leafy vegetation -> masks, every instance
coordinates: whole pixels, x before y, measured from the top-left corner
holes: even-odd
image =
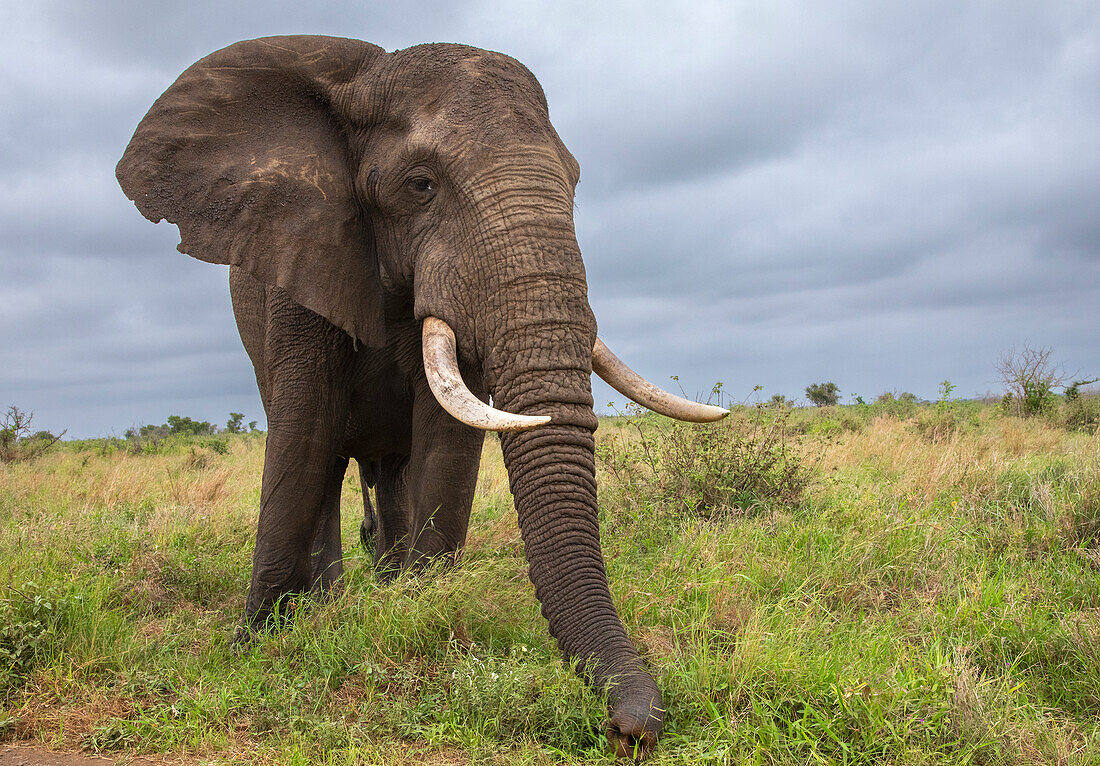
[[[739,408],[734,416],[714,424],[698,425],[673,422],[639,412],[624,421],[611,438],[603,440],[599,454],[627,504],[645,503],[706,518],[756,512],[771,507],[795,507],[800,503],[813,472],[793,443],[793,432],[788,424],[792,412],[784,406],[777,410]]]
[[[0,419],[0,463],[32,459],[43,453],[61,439],[65,432],[57,436],[45,430],[33,431],[32,427],[33,413],[26,412],[12,405]]]
[[[868,403],[823,408],[735,407],[729,421],[709,427],[678,426],[651,415],[603,419],[598,435],[603,545],[616,605],[664,692],[669,714],[654,763],[1087,764],[1100,763],[1100,434],[1065,427],[1066,396],[1044,417],[1009,417],[998,406],[955,400],[946,386],[932,405],[896,394]],[[34,740],[56,748],[118,754],[171,753],[173,758],[232,763],[490,763],[613,762],[600,732],[607,708],[561,660],[534,600],[497,441],[487,440],[465,556],[456,567],[382,584],[371,576],[370,557],[355,544],[362,498],[357,477],[343,487],[346,588],[332,603],[302,602],[287,630],[263,636],[241,657],[227,646],[246,596],[264,445],[262,434],[166,434],[155,451],[130,452],[125,440],[62,441],[38,457],[0,465],[0,740]],[[957,426],[931,437],[918,422],[926,415],[953,419]],[[784,474],[802,478],[800,493],[766,492]],[[761,489],[733,482],[755,471],[773,479]]]
[[[226,433],[240,433],[244,431],[242,424],[243,422],[244,414],[242,413],[231,412],[224,429]]]
[[[825,382],[823,383],[815,383],[806,387],[805,392],[806,396],[810,403],[817,407],[830,406],[834,406],[838,403],[840,391],[837,385],[832,382]]]
[[[1049,413],[1056,404],[1055,389],[1062,386],[1067,377],[1065,373],[1057,370],[1052,360],[1053,349],[1046,347],[1034,348],[1025,343],[1021,349],[1012,349],[1003,353],[996,364],[996,368],[1006,389],[1001,405],[1014,415],[1031,416]],[[1078,388],[1075,384],[1073,397],[1077,395]],[[1089,381],[1080,381],[1085,385]]]

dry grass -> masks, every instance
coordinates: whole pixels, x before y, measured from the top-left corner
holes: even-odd
[[[602,467],[599,475],[607,572],[620,613],[666,694],[670,723],[656,759],[670,763],[768,762],[1090,764],[1100,759],[1100,435],[1062,431],[1043,421],[999,418],[990,407],[977,423],[931,440],[910,421],[846,413],[843,427],[818,428],[811,419],[838,415],[810,412],[797,447],[820,467],[802,503],[707,519],[646,503]],[[498,763],[609,762],[598,738],[604,707],[562,663],[534,600],[498,443],[487,439],[464,559],[455,568],[385,585],[374,580],[356,543],[361,504],[358,477],[350,473],[343,492],[348,587],[331,605],[307,605],[288,630],[264,638],[252,653],[236,658],[225,649],[245,596],[263,456],[262,439],[228,439],[228,455],[196,443],[154,455],[64,447],[36,460],[0,466],[0,605],[26,620],[28,597],[50,598],[28,672],[0,694],[0,736],[77,749],[168,753],[188,759],[260,763]],[[596,438],[632,438],[633,428],[610,420]]]

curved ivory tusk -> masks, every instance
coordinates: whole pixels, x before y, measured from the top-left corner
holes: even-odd
[[[551,416],[530,416],[507,413],[496,409],[478,399],[467,387],[463,381],[458,366],[455,335],[446,322],[434,317],[426,317],[422,326],[422,345],[424,366],[430,388],[442,407],[456,419],[475,428],[494,431],[521,431],[530,429],[550,422]]]
[[[657,387],[632,370],[609,350],[601,340],[597,337],[593,351],[592,366],[595,373],[620,393],[634,401],[660,414],[679,420],[693,422],[713,422],[728,416],[729,410],[720,407],[694,402],[669,393]]]

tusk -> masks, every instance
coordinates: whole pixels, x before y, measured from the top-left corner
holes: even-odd
[[[492,431],[521,431],[530,429],[550,422],[551,416],[530,416],[507,413],[496,409],[478,399],[463,382],[458,366],[455,335],[446,322],[434,317],[425,317],[422,327],[422,346],[424,366],[430,388],[441,406],[456,419],[475,428]]]
[[[659,388],[636,373],[611,352],[598,337],[593,352],[592,364],[594,372],[617,391],[635,402],[663,415],[679,420],[693,422],[714,422],[729,415],[728,409],[691,401],[669,393]]]

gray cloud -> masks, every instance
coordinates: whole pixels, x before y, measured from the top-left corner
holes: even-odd
[[[138,2],[49,2],[12,6],[0,43],[0,328],[0,402],[36,410],[38,425],[81,435],[114,432],[175,413],[223,422],[230,409],[261,418],[254,380],[231,318],[223,270],[179,256],[175,227],[150,225],[119,192],[112,170],[135,126],[157,95],[192,61],[235,40],[269,34],[314,33],[361,37],[391,49],[429,41],[465,42],[509,53],[532,68],[543,84],[557,130],[583,166],[576,222],[601,333],[622,355],[657,382],[677,373],[686,392],[705,394],[717,379],[738,399],[757,385],[793,396],[814,380],[834,379],[845,393],[908,389],[930,398],[945,377],[969,394],[998,387],[991,365],[1002,349],[1025,342],[1053,346],[1068,368],[1097,373],[1100,337],[1095,320],[1100,284],[1100,10],[1091,2],[992,4],[843,2],[824,7],[790,2],[592,4],[495,1],[400,4],[203,2],[154,7]],[[613,398],[597,384],[597,403]]]

